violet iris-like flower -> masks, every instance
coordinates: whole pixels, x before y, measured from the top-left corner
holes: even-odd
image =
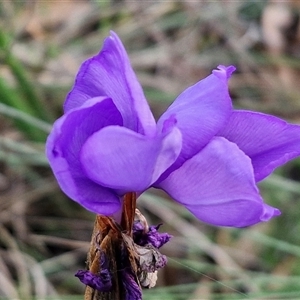
[[[141,87],[132,69],[125,49],[117,35],[113,31],[105,41],[100,53],[84,62],[77,75],[73,89],[69,92],[64,105],[64,115],[55,122],[46,145],[49,162],[61,188],[69,197],[87,209],[98,214],[110,215],[118,212],[121,208],[122,198],[125,193],[134,191],[140,194],[150,187],[162,189],[201,220],[214,225],[241,227],[268,220],[280,214],[279,210],[264,203],[255,184],[266,177],[277,167],[300,154],[300,127],[289,124],[274,116],[249,111],[233,110],[227,82],[236,67],[220,66],[207,77],[184,91],[159,119],[156,123],[145,98]]]

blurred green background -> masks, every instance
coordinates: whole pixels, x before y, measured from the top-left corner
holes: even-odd
[[[70,89],[79,66],[85,59],[98,52],[110,30],[117,32],[125,45],[154,114],[157,118],[182,90],[208,75],[219,64],[234,65],[238,68],[230,82],[230,89],[235,107],[271,113],[294,123],[300,123],[300,22],[300,1],[294,1],[70,1],[24,1],[2,0],[0,4],[0,299],[83,299],[84,286],[73,276],[76,271],[84,268],[95,216],[85,210],[62,194],[53,177],[44,154],[44,142],[54,120],[62,114],[62,105],[66,94]],[[157,287],[144,291],[144,300],[168,299],[180,300],[191,299],[300,299],[300,160],[296,159],[278,170],[260,184],[260,190],[266,202],[281,209],[283,215],[266,223],[243,229],[216,228],[197,221],[184,209],[158,191],[152,190],[141,196],[137,205],[151,224],[164,223],[162,228],[175,236],[161,251],[169,257],[168,266],[160,272]]]

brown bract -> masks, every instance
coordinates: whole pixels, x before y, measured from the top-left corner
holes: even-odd
[[[132,230],[133,222],[137,219],[145,225],[145,231],[149,228],[145,218],[136,208],[136,193],[129,193],[125,195],[121,221],[120,225],[111,217],[101,215],[97,215],[92,236],[91,244],[87,259],[87,266],[89,271],[96,275],[100,273],[101,269],[101,262],[100,255],[104,253],[108,261],[109,271],[112,277],[112,289],[108,292],[102,292],[87,286],[85,292],[84,300],[106,300],[129,299],[129,294],[132,292],[137,300],[141,294],[142,287],[150,288],[155,286],[157,275],[157,269],[163,266],[165,259],[156,248],[151,245],[141,246],[134,243]]]

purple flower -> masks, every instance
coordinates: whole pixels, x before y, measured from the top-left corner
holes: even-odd
[[[73,88],[67,96],[64,106],[64,115],[54,123],[53,129],[47,141],[47,157],[60,186],[68,196],[92,212],[107,215],[113,214],[121,209],[122,198],[126,192],[136,191],[140,194],[151,186],[162,189],[201,220],[214,225],[241,227],[265,221],[280,214],[279,210],[264,203],[255,184],[266,177],[277,167],[300,154],[300,126],[288,124],[276,117],[260,113],[233,109],[226,82],[236,68],[220,66],[207,77],[184,91],[159,119],[156,123],[145,98],[141,87],[132,69],[124,47],[116,34],[112,32],[106,40],[100,53],[84,62],[79,71]]]

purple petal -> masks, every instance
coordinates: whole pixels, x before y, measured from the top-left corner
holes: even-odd
[[[247,111],[234,111],[226,125],[218,134],[237,144],[239,148],[251,158],[256,181],[260,181],[271,173],[274,169],[299,155],[300,153],[300,126],[289,124],[279,118],[269,115]]]
[[[118,36],[112,31],[111,35],[105,39],[103,47],[99,54],[89,59],[83,63],[77,75],[75,83],[73,88],[68,95],[65,102],[64,107],[65,113],[72,109],[80,106],[87,100],[94,97],[102,96],[111,98],[123,117],[125,127],[144,134],[153,135],[156,129],[155,121],[136,76],[132,69],[128,56],[124,47]]]
[[[241,227],[252,225],[261,221],[266,221],[275,216],[280,214],[279,210],[264,204],[255,183],[251,160],[234,144],[221,137],[216,137],[201,151],[192,158],[184,163],[180,168],[171,173],[167,179],[160,183],[160,187],[188,209],[197,217],[203,221],[215,225]]]
[[[70,198],[79,203],[87,209],[96,213],[107,214],[112,214],[120,208],[120,202],[119,197],[110,190],[95,183],[85,176],[79,160],[79,154],[82,146],[89,136],[103,127],[114,124],[118,125],[122,125],[122,117],[111,100],[103,98],[95,98],[86,102],[82,107],[70,111],[55,122],[52,131],[47,140],[46,147],[46,153],[52,169],[57,180],[61,188]]]
[[[230,78],[232,74],[236,69],[233,65],[227,67],[223,65],[219,65],[217,68],[217,70],[213,70],[212,73],[220,79],[224,81],[226,81]]]
[[[82,164],[88,177],[101,185],[118,190],[120,194],[131,191],[141,192],[150,186],[176,159],[181,149],[181,135],[179,130],[174,126],[168,133],[152,138],[147,137],[120,126],[109,126],[93,134],[87,141],[82,148],[81,159]]]
[[[179,167],[188,159],[201,150],[224,125],[230,115],[232,107],[231,100],[228,91],[227,79],[234,69],[233,65],[229,67],[220,66],[220,70],[216,70],[209,76],[186,90],[179,96],[158,121],[158,127],[160,128],[164,122],[172,116],[177,119],[177,126],[181,131],[183,138],[183,144],[182,151],[176,162],[159,181],[160,181],[174,170]]]

